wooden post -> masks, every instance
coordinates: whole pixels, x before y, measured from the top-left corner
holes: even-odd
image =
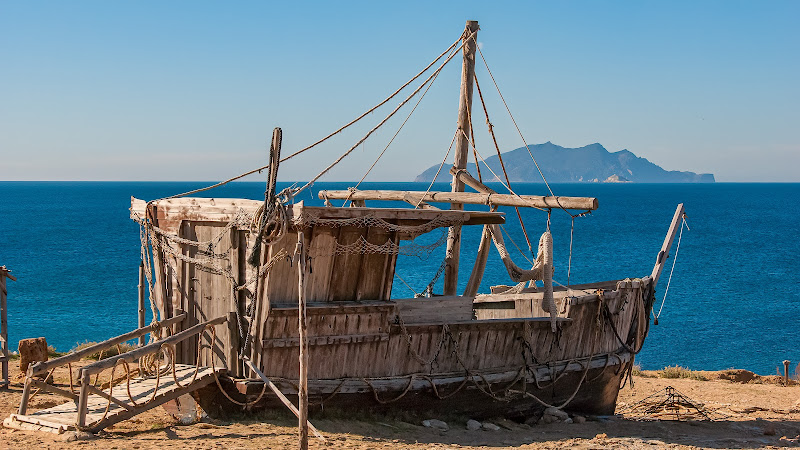
[[[153,234],[151,238],[159,243],[154,242],[152,246],[154,263],[152,274],[154,278],[155,292],[155,298],[161,321],[172,317],[171,305],[167,302],[169,301],[167,285],[168,281],[167,266],[165,262],[166,255],[159,245],[170,245],[157,234]],[[145,212],[150,214],[152,224],[157,227],[159,224],[157,206],[152,204],[150,210]]]
[[[789,360],[785,360],[783,361],[784,369],[784,378],[783,376],[784,385],[787,386],[789,385],[789,368],[790,362]]]
[[[307,310],[306,312],[305,287],[306,253],[304,242],[304,236],[303,232],[298,232],[298,241],[296,254],[299,258],[298,265],[298,293],[299,341],[299,367],[300,367],[298,392],[299,426],[299,443],[300,449],[305,450],[308,448],[308,392],[307,387],[308,377],[307,373],[308,367]]]
[[[27,411],[28,400],[29,400],[32,383],[32,380],[30,376],[26,376],[19,408],[18,409],[18,415],[25,415]],[[30,368],[28,372],[29,373],[31,372]]]
[[[4,266],[0,266],[0,363],[2,366],[2,377],[0,380],[0,387],[8,387],[9,383],[8,362],[9,355],[8,344],[7,301],[7,289],[6,278],[16,281],[16,278],[11,275],[9,270]]]
[[[82,370],[80,371],[81,377],[81,384],[78,403],[76,426],[79,430],[86,426],[86,419],[88,408],[89,387],[91,386],[91,374],[86,371]]]
[[[464,46],[457,129],[454,162],[454,168],[459,169],[466,168],[469,151],[470,121],[473,88],[474,72],[478,25],[478,21],[467,21],[465,26],[464,37],[467,41]],[[446,263],[444,279],[444,295],[456,295],[458,280],[458,268],[460,252],[461,234],[461,226],[453,226],[449,229],[446,254]],[[464,192],[464,183],[454,176],[452,183],[452,192]],[[463,204],[451,204],[451,209],[463,209]]]
[[[145,325],[145,275],[144,262],[140,260],[139,273],[138,296],[138,328],[143,328]],[[146,339],[145,335],[139,336],[139,347],[145,346]]]

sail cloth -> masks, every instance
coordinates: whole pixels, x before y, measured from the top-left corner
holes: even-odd
[[[543,280],[543,309],[549,312],[552,332],[556,331],[557,308],[554,301],[553,290],[553,242],[552,235],[549,230],[544,232],[540,238],[536,257],[533,267],[529,270],[522,269],[513,262],[505,246],[501,230],[498,225],[489,225],[493,241],[498,251],[510,277],[515,282],[520,283],[533,280]]]

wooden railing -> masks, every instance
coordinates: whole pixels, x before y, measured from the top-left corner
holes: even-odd
[[[129,411],[150,409],[146,404],[133,405],[107,394],[93,384],[91,380],[92,375],[96,375],[121,363],[141,363],[142,358],[162,352],[165,347],[170,349],[172,363],[174,367],[174,347],[177,343],[201,334],[207,328],[227,322],[227,316],[220,317],[200,323],[166,338],[156,341],[134,350],[88,364],[77,371],[80,388],[79,393],[75,393],[71,381],[70,390],[58,388],[34,377],[46,377],[56,368],[72,364],[87,356],[113,347],[119,344],[179,323],[186,318],[186,313],[176,316],[107,340],[49,361],[32,364],[28,369],[19,410],[19,415],[25,415],[33,387],[65,397],[77,402],[78,406],[76,428],[81,429],[86,427],[87,406],[89,395],[96,394]],[[130,371],[125,374],[130,378]]]

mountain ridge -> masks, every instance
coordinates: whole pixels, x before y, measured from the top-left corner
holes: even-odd
[[[529,146],[548,182],[627,182],[650,183],[700,183],[715,182],[713,174],[674,170],[668,171],[642,157],[637,156],[627,149],[609,153],[599,142],[576,148],[566,148],[549,142]],[[542,182],[542,178],[531,159],[525,146],[501,154],[511,182]],[[499,157],[495,155],[486,159],[486,163],[497,176],[503,177]],[[438,165],[427,169],[414,179],[418,182],[430,182],[438,169]],[[482,163],[481,170],[484,179],[490,181],[499,181]],[[467,170],[477,176],[474,163],[468,163]],[[438,179],[441,181],[443,176],[440,172]]]

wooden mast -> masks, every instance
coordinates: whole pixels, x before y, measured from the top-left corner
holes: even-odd
[[[463,58],[459,105],[456,142],[455,147],[454,165],[455,169],[466,169],[469,150],[470,122],[473,88],[474,72],[478,25],[478,21],[467,21],[465,26],[464,37],[466,41],[463,48]],[[452,226],[449,230],[447,244],[444,280],[444,295],[456,295],[458,280],[458,269],[461,239],[461,226]],[[464,183],[454,176],[452,182],[452,192],[464,192]],[[463,204],[453,203],[451,209],[463,210]]]

